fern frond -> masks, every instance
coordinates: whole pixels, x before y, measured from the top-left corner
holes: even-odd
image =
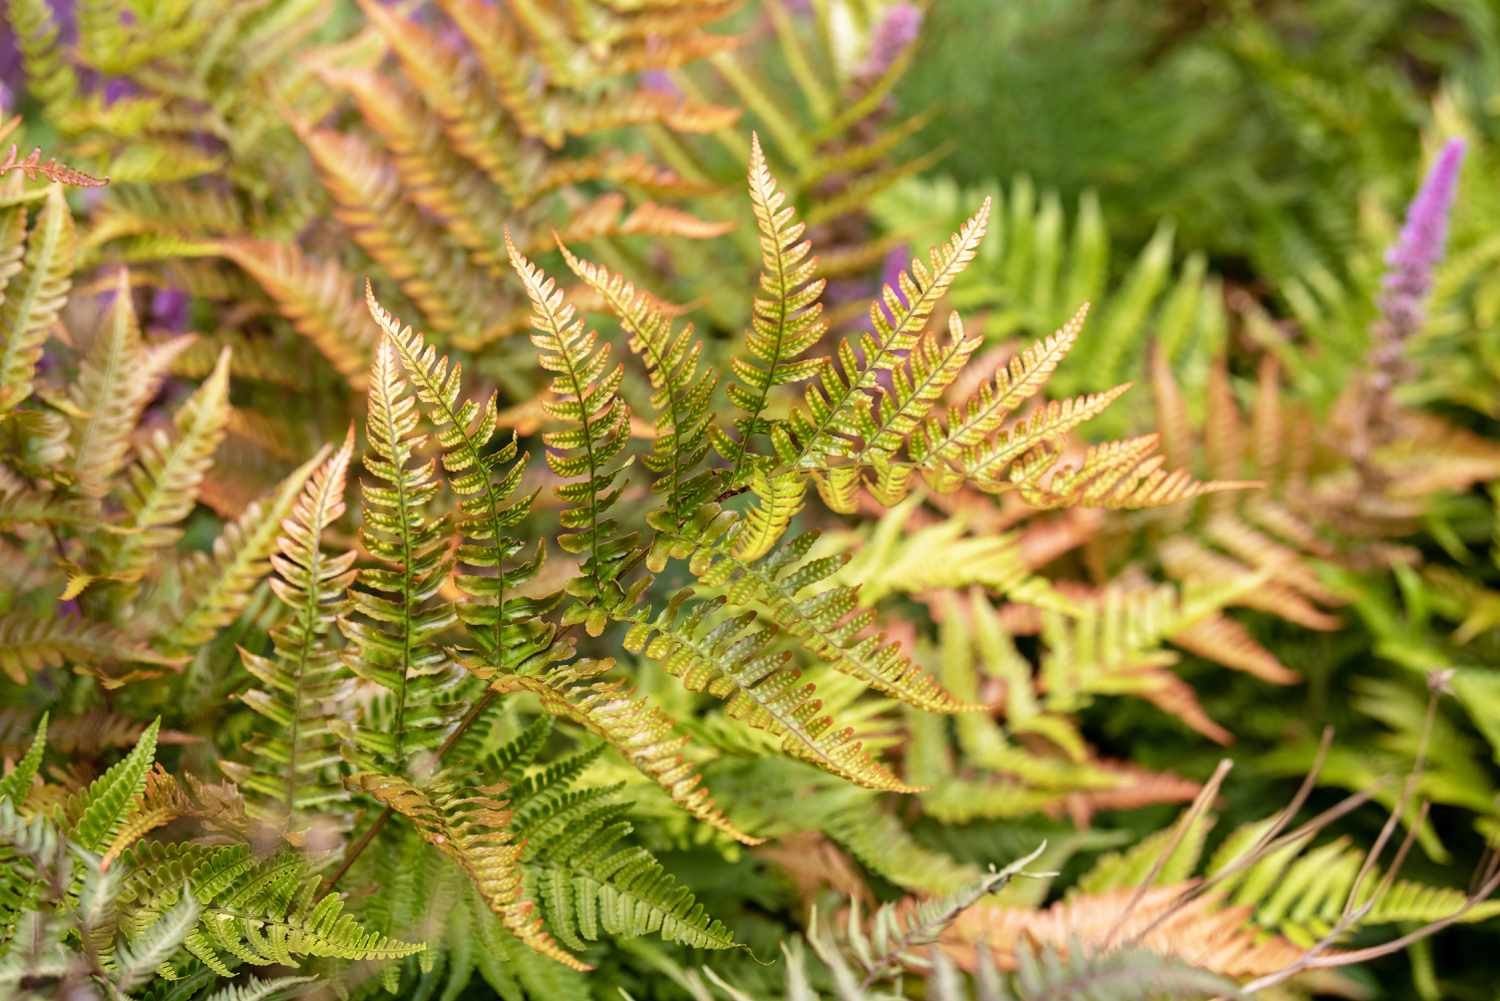
[[[887,400],[893,391],[884,389],[880,383],[915,346],[931,314],[954,281],[973,258],[986,230],[991,203],[987,199],[978,212],[942,247],[933,250],[927,263],[915,257],[909,271],[901,273],[897,288],[886,286],[868,314],[874,334],[862,336],[858,343],[846,339],[838,348],[838,361],[826,360],[818,370],[818,380],[804,392],[804,409],[794,413],[788,430],[799,445],[791,462],[798,467],[819,467],[833,457],[846,458],[857,453],[862,424],[859,418],[872,402]],[[904,399],[887,404],[913,426],[926,414],[903,409]]]
[[[18,156],[18,147],[13,143],[6,156],[0,160],[0,176],[12,172],[17,172],[31,181],[44,180],[61,185],[77,187],[101,187],[109,183],[108,178],[98,178],[66,165],[55,159],[41,160],[41,147],[36,147],[24,158]]]
[[[71,477],[79,492],[90,498],[102,498],[110,491],[114,476],[126,462],[130,435],[156,387],[160,363],[170,363],[172,348],[166,356],[151,355],[142,341],[132,299],[128,273],[121,268],[115,283],[114,298],[103,327],[83,363],[71,397],[81,414],[73,420]],[[186,339],[176,342],[186,346]]]
[[[733,935],[723,924],[709,916],[690,890],[675,879],[642,847],[625,843],[632,831],[627,805],[615,798],[614,789],[573,789],[577,775],[593,761],[604,745],[595,747],[527,776],[512,788],[516,838],[527,846],[523,861],[548,924],[568,946],[581,950],[601,932],[622,938],[658,933],[663,939],[702,949],[728,949],[736,945]]]
[[[174,414],[175,439],[161,429],[140,446],[138,462],[129,470],[129,484],[123,491],[127,534],[122,535],[105,559],[104,574],[124,581],[140,577],[145,571],[152,552],[174,543],[182,531],[179,525],[195,504],[199,490],[226,429],[229,415],[228,396],[229,354],[227,350],[222,352],[211,375]]]
[[[929,474],[941,472],[947,463],[954,462],[986,439],[1027,401],[1041,392],[1054,372],[1076,343],[1082,331],[1088,308],[1085,303],[1069,322],[1052,334],[1039,340],[998,369],[993,379],[982,384],[974,395],[961,407],[950,409],[946,421],[936,417],[926,422],[912,435],[911,456]]]
[[[974,968],[980,947],[987,948],[1001,969],[1016,969],[1026,947],[1102,949],[1113,930],[1124,940],[1132,940],[1144,931],[1138,946],[1221,976],[1238,979],[1279,971],[1302,957],[1302,949],[1281,938],[1260,936],[1246,924],[1248,908],[1224,907],[1213,893],[1200,897],[1145,932],[1167,909],[1177,904],[1183,885],[1151,887],[1127,910],[1136,892],[1126,889],[1093,896],[1077,896],[1040,911],[1014,909],[983,901],[959,916],[942,939],[945,949],[967,968]]]
[[[646,579],[628,587],[623,579],[642,555],[635,533],[622,532],[608,514],[624,487],[619,478],[631,461],[614,462],[628,443],[630,410],[618,392],[624,373],[621,363],[609,368],[609,345],[599,345],[596,333],[588,329],[553,281],[519,252],[506,233],[512,265],[524,285],[533,309],[533,343],[539,351],[542,367],[553,374],[550,397],[544,406],[551,416],[566,423],[564,429],[545,433],[548,467],[566,482],[557,488],[558,497],[569,505],[559,516],[564,530],[557,542],[567,552],[583,555],[582,578],[569,585],[569,591],[583,606],[579,613],[592,636],[601,633],[607,616],[620,608],[629,608]]]
[[[221,989],[206,997],[204,1001],[276,1001],[296,989],[315,982],[316,978],[312,977],[290,976],[266,980],[252,979],[242,984],[232,984]]]
[[[284,520],[289,516],[309,478],[329,455],[326,447],[282,481],[274,493],[247,506],[236,520],[226,525],[214,542],[211,556],[191,560],[183,574],[185,602],[158,636],[162,648],[176,654],[187,654],[210,641],[218,631],[233,621],[247,606],[254,590],[269,572]]]
[[[0,303],[0,415],[11,410],[32,394],[35,371],[44,344],[68,294],[77,246],[73,220],[59,185],[49,188],[42,208],[33,222],[20,270],[3,287],[4,296]]]
[[[773,647],[774,632],[755,622],[755,612],[720,616],[726,599],[699,600],[686,591],[675,594],[655,620],[635,624],[624,639],[625,649],[650,657],[691,691],[703,691],[726,700],[727,715],[781,739],[781,750],[853,782],[876,789],[903,789],[898,779],[865,751],[848,730],[836,729],[832,716],[824,714],[813,683],[804,682],[792,662],[793,652]]]
[[[266,241],[234,240],[221,244],[222,253],[253,277],[275,300],[297,331],[308,339],[357,392],[365,389],[374,333],[357,301],[351,297],[352,283],[335,261],[310,259],[293,244]]]
[[[38,723],[29,748],[19,759],[9,773],[0,778],[0,800],[10,800],[18,808],[23,807],[40,767],[45,752],[49,715],[44,713]]]
[[[177,904],[159,917],[157,921],[116,950],[113,975],[114,986],[121,992],[131,990],[174,955],[200,920],[201,908],[198,901],[191,893],[184,892]]]
[[[871,630],[875,617],[872,609],[859,607],[857,590],[847,585],[828,582],[849,557],[842,555],[807,559],[819,533],[811,530],[781,544],[769,557],[755,562],[705,546],[694,558],[691,569],[705,587],[725,587],[733,604],[755,603],[763,616],[785,635],[796,638],[814,658],[872,688],[912,706],[934,712],[955,713],[979,708],[961,704],[902,653],[900,645]]]
[[[449,573],[446,521],[426,513],[438,489],[433,460],[420,458],[427,442],[417,429],[418,412],[400,374],[395,348],[387,338],[378,347],[370,380],[365,468],[370,478],[363,484],[361,542],[379,565],[360,571],[359,586],[351,592],[352,613],[340,619],[340,628],[350,643],[343,661],[354,674],[391,692],[394,700],[389,731],[361,725],[353,733],[357,745],[383,767],[387,761],[400,775],[410,753],[440,744],[452,716],[442,697],[459,679],[436,638],[458,620],[449,606],[433,599]]]
[[[355,551],[332,557],[322,552],[322,536],[343,513],[345,481],[353,447],[352,428],[343,445],[312,474],[283,526],[270,561],[276,572],[270,587],[293,615],[271,632],[276,654],[268,658],[240,649],[244,668],[266,687],[243,692],[241,699],[268,722],[265,729],[245,745],[252,761],[225,763],[226,770],[250,796],[250,814],[295,832],[305,820],[343,798],[343,791],[326,778],[328,767],[338,760],[330,734],[327,703],[335,697],[342,683],[339,657],[328,645],[327,634],[347,605],[346,592],[354,576]]]
[[[662,788],[674,802],[697,819],[745,844],[757,844],[760,840],[740,831],[720,810],[691,763],[679,753],[688,739],[674,734],[675,723],[645,696],[637,695],[624,680],[600,678],[614,666],[611,661],[576,660],[572,663],[545,668],[540,674],[504,676],[491,682],[493,688],[502,692],[528,692],[536,696],[548,712],[570,719],[602,738],[623,755],[639,771]]]
[[[1039,509],[1078,506],[1130,509],[1168,505],[1207,494],[1246,489],[1260,484],[1248,481],[1198,481],[1184,470],[1167,471],[1164,457],[1152,454],[1160,437],[1151,435],[1092,446],[1077,465],[1059,464],[1061,453],[1044,444],[1019,460],[1010,473],[1010,479],[1026,502]]]
[[[757,135],[752,134],[748,187],[759,232],[762,269],[746,342],[748,358],[737,358],[731,363],[737,380],[727,386],[728,398],[746,414],[735,422],[738,439],[717,441],[715,446],[731,465],[730,482],[736,484],[749,456],[752,439],[771,432],[765,415],[773,388],[802,380],[816,373],[821,361],[801,357],[822,338],[826,329],[820,297],[827,282],[816,276],[816,258],[811,257],[811,242],[802,239],[806,229],[770,173]]]
[[[0,671],[17,685],[28,685],[28,674],[48,668],[67,667],[92,675],[107,687],[118,687],[131,681],[161,673],[139,666],[144,664],[165,667],[180,666],[181,660],[156,653],[139,640],[101,622],[73,622],[55,614],[36,619],[20,612],[0,616]]]
[[[509,829],[512,815],[504,798],[505,785],[465,789],[437,784],[424,791],[395,776],[358,773],[346,780],[350,788],[368,794],[411,821],[423,838],[456,863],[464,871],[488,905],[512,933],[539,953],[577,970],[591,968],[563,949],[544,928],[532,902],[524,897],[519,845],[513,843]]]
[[[148,774],[154,762],[160,721],[156,720],[143,733],[130,753],[93,782],[88,788],[72,797],[66,805],[65,812],[70,839],[86,851],[101,852],[113,841],[145,786]]]
[[[685,526],[699,508],[717,494],[720,480],[716,472],[698,470],[708,452],[712,422],[711,405],[717,379],[711,371],[699,373],[699,360],[703,346],[690,325],[675,333],[668,318],[642,293],[622,277],[599,266],[576,258],[565,246],[560,249],[570,269],[602,298],[629,335],[629,347],[641,357],[654,391],[651,402],[657,413],[653,453],[644,460],[647,468],[657,476],[652,489],[666,495],[665,513],[674,529]]]
[[[394,347],[429,420],[435,425],[448,483],[459,499],[455,525],[460,536],[455,583],[464,597],[456,609],[479,653],[474,657],[488,674],[517,669],[552,646],[552,631],[535,623],[550,601],[520,596],[516,590],[541,569],[544,547],[529,561],[513,562],[524,546],[514,530],[528,516],[535,495],[515,497],[528,456],[519,454],[515,439],[496,448],[492,443],[498,419],[494,395],[483,404],[461,399],[461,368],[436,352],[421,335],[381,308],[367,285],[366,298],[369,311]]]

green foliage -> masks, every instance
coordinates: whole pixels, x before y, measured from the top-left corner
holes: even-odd
[[[1500,25],[1483,4],[1320,0],[1299,4],[653,0],[187,3],[6,1],[23,77],[1,84],[0,240],[0,995],[207,1001],[283,998],[1099,998],[1351,994],[1440,996],[1479,996],[1489,983],[1451,955],[1485,954],[1495,918],[1497,569],[1496,225],[1494,107]],[[1423,159],[1458,134],[1469,143],[1443,261],[1443,209],[1397,214]],[[1227,786],[1213,759],[1228,752],[1251,767]],[[1265,817],[1309,768],[1317,772],[1283,813]],[[1439,866],[1472,864],[1469,889]]]

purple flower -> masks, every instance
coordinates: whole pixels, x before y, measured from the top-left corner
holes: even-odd
[[[182,290],[174,288],[158,288],[153,293],[151,304],[151,314],[154,325],[171,332],[179,333],[187,329],[189,317],[189,301],[187,295]]]
[[[872,82],[883,76],[919,35],[923,19],[923,11],[913,3],[899,2],[887,9],[873,32],[867,54],[858,74],[863,81]]]
[[[667,71],[660,70],[648,70],[640,73],[639,80],[641,87],[645,90],[665,94],[672,97],[681,98],[684,94]]]
[[[1401,233],[1386,257],[1387,268],[1378,302],[1381,316],[1392,335],[1399,340],[1405,340],[1419,329],[1423,320],[1425,303],[1432,286],[1433,269],[1443,258],[1449,214],[1455,197],[1459,171],[1467,147],[1461,138],[1447,143],[1410,204]]]

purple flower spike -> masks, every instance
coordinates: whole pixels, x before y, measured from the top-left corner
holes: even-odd
[[[1380,312],[1391,333],[1399,340],[1404,340],[1416,332],[1422,323],[1425,303],[1432,286],[1433,269],[1443,258],[1449,216],[1466,147],[1462,138],[1447,143],[1410,205],[1400,236],[1387,254],[1387,267],[1379,302]]]
[[[883,76],[901,55],[918,37],[923,19],[922,9],[913,3],[900,2],[887,9],[872,34],[869,50],[858,75],[865,81],[872,82]]]

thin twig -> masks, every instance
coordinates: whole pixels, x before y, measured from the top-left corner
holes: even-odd
[[[1203,787],[1179,823],[1170,843],[1158,856],[1146,876],[1136,888],[1132,895],[1113,923],[1099,946],[1101,950],[1108,950],[1129,917],[1188,832],[1216,797],[1225,778],[1234,764],[1228,759],[1222,759],[1210,779]]]

